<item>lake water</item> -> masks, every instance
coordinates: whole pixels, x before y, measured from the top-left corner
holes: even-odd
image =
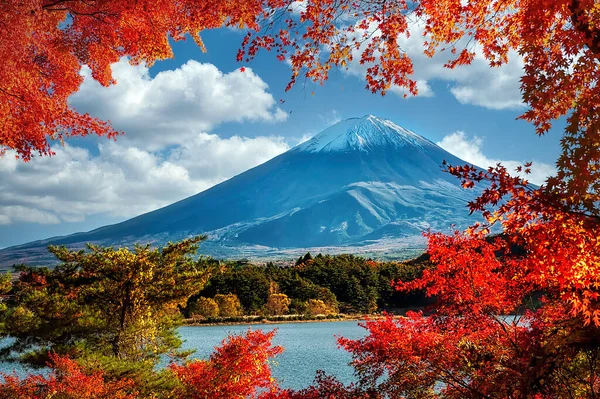
[[[336,336],[342,336],[353,339],[359,338],[365,335],[365,330],[354,321],[346,322],[321,322],[255,325],[206,326],[198,327],[181,327],[179,330],[184,342],[182,349],[192,349],[197,350],[192,357],[201,358],[208,358],[214,347],[219,345],[224,338],[233,333],[241,333],[251,328],[265,331],[278,330],[272,344],[283,346],[285,351],[275,359],[277,363],[273,368],[273,374],[284,388],[299,389],[311,385],[317,370],[323,370],[329,374],[335,376],[344,383],[349,383],[353,381],[353,370],[348,364],[351,360],[350,354],[337,347]],[[0,372],[9,373],[15,370],[21,375],[27,371],[23,368],[16,364],[0,363]]]
[[[358,322],[320,322],[277,324],[261,326],[254,325],[250,326],[246,325],[198,327],[182,327],[180,331],[182,338],[186,340],[183,349],[196,349],[194,357],[207,358],[212,351],[228,334],[247,331],[249,327],[253,329],[260,329],[264,331],[277,330],[273,343],[284,347],[284,352],[276,358],[277,365],[273,366],[273,374],[282,387],[298,389],[308,386],[313,380],[317,370],[323,370],[336,377],[345,383],[353,382],[353,370],[348,364],[351,360],[350,354],[337,346],[336,336],[342,336],[353,339],[359,338],[365,335],[365,330],[358,326]]]

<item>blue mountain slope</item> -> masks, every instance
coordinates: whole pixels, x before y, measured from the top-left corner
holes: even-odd
[[[88,232],[34,242],[0,251],[0,263],[12,262],[18,259],[29,259],[48,244],[80,247],[87,242],[120,245],[129,245],[138,241],[158,244],[196,234],[208,234],[212,243],[207,247],[224,246],[235,252],[237,246],[250,245],[273,248],[303,248],[317,246],[358,245],[383,239],[417,236],[423,229],[446,230],[453,224],[463,228],[474,221],[468,217],[466,205],[477,193],[461,188],[458,180],[440,170],[443,159],[455,165],[465,163],[432,142],[387,120],[368,115],[343,121],[327,129],[310,140],[269,161],[189,198],[118,224],[107,226]]]

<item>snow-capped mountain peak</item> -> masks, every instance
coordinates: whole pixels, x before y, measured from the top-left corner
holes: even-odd
[[[308,248],[330,252],[330,248],[355,248],[373,245],[386,251],[397,245],[406,246],[407,240],[420,239],[422,230],[446,231],[450,228],[463,228],[473,223],[466,205],[477,196],[477,191],[464,189],[460,181],[441,169],[444,160],[456,165],[465,163],[428,140],[385,119],[368,115],[339,122],[308,141],[260,165],[202,192],[165,207],[110,226],[105,226],[89,232],[57,237],[0,250],[0,266],[22,263],[45,265],[53,259],[47,250],[47,245],[67,245],[73,248],[83,248],[87,242],[112,246],[129,246],[135,243],[152,243],[157,245],[195,235],[205,234],[210,238],[201,246],[204,254],[222,258],[269,255],[290,250],[305,254]]]
[[[416,147],[421,150],[434,144],[420,136],[386,119],[377,117],[369,114],[359,118],[352,118],[341,121],[325,130],[307,141],[297,146],[294,150],[305,152],[322,152],[373,151],[379,149],[395,149],[408,146]]]

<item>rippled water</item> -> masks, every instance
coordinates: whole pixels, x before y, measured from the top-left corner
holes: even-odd
[[[346,383],[353,381],[353,370],[348,364],[351,359],[350,354],[337,347],[335,335],[355,339],[361,337],[365,334],[365,330],[359,327],[357,322],[312,322],[310,323],[295,323],[260,326],[252,325],[219,326],[201,327],[184,327],[180,329],[181,337],[186,340],[182,348],[187,349],[196,349],[195,357],[206,358],[215,346],[220,344],[221,340],[231,333],[239,333],[245,331],[249,328],[256,329],[260,328],[264,331],[277,330],[273,343],[284,347],[285,351],[276,358],[277,364],[273,369],[273,373],[283,387],[298,389],[308,386],[313,380],[317,370],[323,370]]]
[[[346,383],[353,382],[353,370],[348,364],[351,359],[350,355],[342,349],[337,348],[336,335],[354,339],[364,336],[365,330],[359,327],[356,321],[351,322],[317,322],[262,325],[205,326],[199,327],[183,327],[178,330],[185,341],[181,349],[192,349],[197,350],[192,357],[201,358],[207,358],[216,346],[230,334],[243,332],[249,329],[260,329],[264,331],[277,330],[273,343],[284,347],[285,351],[276,358],[277,365],[273,366],[273,374],[284,388],[300,389],[309,385],[313,380],[317,370],[323,370]],[[21,375],[29,371],[17,364],[0,363],[0,372],[10,373],[14,370]],[[34,372],[40,373],[39,369]]]

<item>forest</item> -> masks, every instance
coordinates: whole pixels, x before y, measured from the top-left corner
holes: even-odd
[[[224,262],[210,278],[202,290],[190,298],[186,312],[189,317],[197,317],[214,318],[218,316],[261,315],[310,314],[370,314],[383,311],[398,311],[421,308],[427,303],[425,295],[401,293],[394,289],[392,282],[398,280],[409,281],[421,274],[426,262],[407,261],[403,262],[379,262],[351,255],[326,255],[318,254],[314,258],[308,253],[299,258],[293,266],[279,266],[270,262],[262,266],[236,262]],[[228,294],[234,302],[239,302],[238,312],[217,312],[221,307],[217,303],[222,303]]]

